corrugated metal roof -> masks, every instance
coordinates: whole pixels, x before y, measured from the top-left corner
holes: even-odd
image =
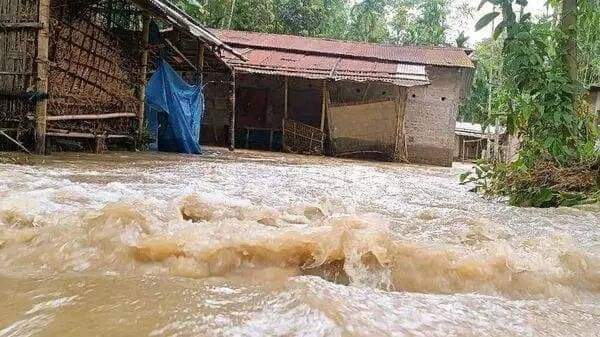
[[[247,48],[239,51],[247,58],[246,63],[226,53],[223,57],[226,63],[233,67],[238,71],[244,72],[318,79],[351,80],[361,82],[369,81],[390,83],[406,87],[425,85],[430,83],[424,66],[398,63],[386,61],[345,58],[335,56],[275,50],[255,49]]]
[[[332,55],[348,58],[373,59],[394,62],[466,68],[475,68],[466,50],[461,48],[447,47],[404,46],[354,42],[296,36],[238,31],[210,29],[214,34],[224,42],[235,47],[244,48],[244,47],[281,50],[291,52],[302,52]]]

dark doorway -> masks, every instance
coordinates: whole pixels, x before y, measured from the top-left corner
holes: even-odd
[[[289,117],[294,120],[314,127],[320,128],[321,121],[322,103],[321,92],[316,89],[311,89],[299,90],[289,89]]]
[[[257,128],[266,127],[266,118],[268,99],[268,89],[248,88],[239,88],[236,94],[238,102],[236,109],[238,124],[241,127],[255,127]]]

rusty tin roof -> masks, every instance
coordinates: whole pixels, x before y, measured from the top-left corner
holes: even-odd
[[[238,70],[256,73],[284,75],[319,79],[330,78],[338,80],[371,81],[387,82],[405,86],[413,86],[430,84],[424,67],[428,65],[465,68],[475,67],[466,50],[452,47],[423,47],[388,45],[343,41],[295,36],[213,29],[213,33],[224,42],[230,45],[247,58],[246,63],[225,53],[224,57],[227,62]]]

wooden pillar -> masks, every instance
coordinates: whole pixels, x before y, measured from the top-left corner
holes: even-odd
[[[195,78],[197,86],[203,86],[203,80],[204,58],[205,50],[203,42],[199,39],[197,40],[196,71]],[[200,115],[205,111],[204,99],[200,108]],[[201,128],[199,128],[196,137],[200,143],[201,142],[200,137]],[[213,129],[216,138],[216,130],[213,122]]]
[[[289,94],[289,79],[288,77],[284,77],[284,109],[283,120],[282,127],[283,125],[282,136],[283,148],[285,152],[286,146],[285,136],[286,122],[288,118]]]
[[[284,79],[284,123],[288,118],[289,96],[289,79],[290,78],[286,77]]]
[[[231,88],[230,99],[230,105],[231,109],[230,116],[230,129],[229,131],[230,135],[230,139],[229,150],[234,152],[235,148],[235,132],[236,110],[236,74],[234,69],[232,69],[230,88]]]
[[[394,157],[394,161],[398,162],[403,161],[407,161],[407,152],[404,122],[405,120],[405,115],[406,89],[396,85],[395,109],[396,119],[396,135]],[[402,96],[401,93],[405,93]],[[401,99],[404,97],[404,100]]]
[[[140,76],[140,87],[138,93],[138,97],[141,102],[138,113],[139,125],[139,132],[142,132],[144,125],[145,104],[146,98],[147,74],[148,70],[149,44],[150,20],[150,15],[145,11],[142,15],[142,48]]]
[[[328,91],[327,84],[327,80],[323,80],[322,89],[322,102],[321,123],[321,130],[323,133],[325,129],[326,111],[327,107]]]
[[[196,76],[196,84],[201,85],[203,82],[203,73],[204,65],[205,53],[205,49],[204,45],[202,41],[198,39],[197,41],[198,45],[197,48],[197,52],[196,69],[197,67]]]
[[[36,88],[39,93],[48,93],[49,40],[50,5],[50,0],[39,0],[38,17],[38,21],[42,28],[38,30],[37,43],[37,47],[36,70],[37,74],[36,83]],[[41,155],[45,154],[46,146],[47,110],[48,103],[47,100],[40,100],[36,105],[36,118],[35,141],[35,149],[36,153]]]

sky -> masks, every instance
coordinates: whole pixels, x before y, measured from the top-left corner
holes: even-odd
[[[491,26],[485,28],[480,31],[475,31],[475,24],[482,16],[492,11],[492,5],[488,3],[482,10],[474,14],[473,18],[470,21],[465,28],[461,28],[466,22],[453,22],[453,30],[466,30],[467,34],[470,38],[469,43],[471,46],[476,43],[486,38],[490,37],[492,33]],[[546,14],[546,8],[545,4],[547,0],[529,0],[529,4],[526,8],[526,12],[531,12],[534,16],[539,15]],[[481,1],[479,0],[467,0],[475,9]],[[453,0],[453,2],[459,3],[462,1]],[[456,21],[462,21],[460,20],[453,20]]]

